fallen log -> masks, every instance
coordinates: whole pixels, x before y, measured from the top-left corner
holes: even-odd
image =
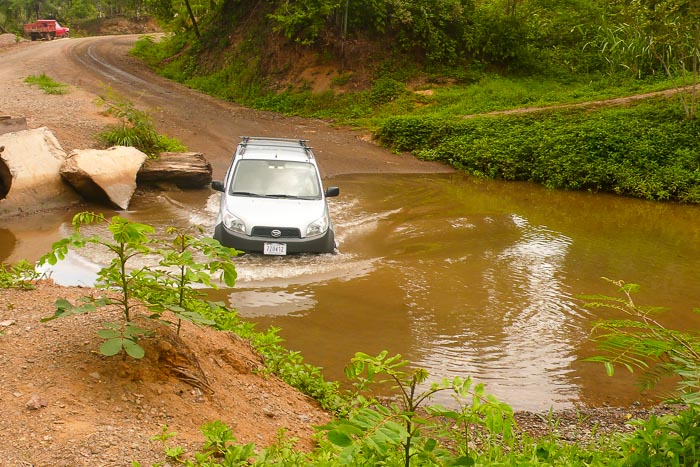
[[[137,184],[155,184],[168,183],[173,184],[183,189],[192,188],[201,188],[210,185],[212,178],[212,166],[205,158],[202,153],[192,152],[179,153],[173,152],[159,153],[158,159],[149,159],[143,165],[137,175]]]

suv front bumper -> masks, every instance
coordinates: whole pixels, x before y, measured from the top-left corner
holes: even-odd
[[[287,254],[304,253],[333,253],[335,250],[335,242],[333,229],[329,228],[324,235],[310,238],[288,238],[254,237],[232,232],[226,229],[222,223],[218,223],[215,228],[213,237],[223,245],[229,247],[249,253],[262,253],[264,248],[264,243],[285,243],[287,246]]]

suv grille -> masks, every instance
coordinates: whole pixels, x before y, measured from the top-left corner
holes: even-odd
[[[287,228],[265,227],[256,226],[252,230],[252,235],[254,236],[274,238],[301,238],[300,230],[296,228]],[[278,237],[272,237],[272,230],[279,230],[282,234]]]

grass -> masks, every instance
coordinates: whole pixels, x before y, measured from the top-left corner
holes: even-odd
[[[40,75],[32,75],[25,78],[24,82],[28,84],[37,86],[38,87],[47,94],[56,95],[60,95],[67,94],[69,91],[67,85],[54,80],[45,74],[43,73]]]

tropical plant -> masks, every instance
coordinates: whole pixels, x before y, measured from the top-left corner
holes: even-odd
[[[697,86],[700,68],[700,4],[693,0],[642,0],[621,3],[621,9],[617,17],[619,22],[615,24],[601,26],[599,35],[592,43],[599,47],[613,67],[624,67],[639,75],[661,71],[672,80],[687,118],[696,119],[698,103]],[[687,90],[684,85],[690,85]]]
[[[455,377],[430,384],[427,388],[421,389],[429,376],[425,369],[403,370],[410,363],[398,355],[389,357],[388,352],[384,351],[375,357],[358,352],[345,369],[346,376],[354,383],[351,396],[351,408],[348,418],[335,420],[319,428],[326,431],[328,440],[339,449],[339,460],[341,464],[365,465],[382,465],[391,458],[407,467],[413,463],[433,465],[470,465],[475,459],[470,450],[469,428],[475,426],[499,437],[504,446],[512,445],[515,438],[515,424],[512,409],[492,396],[485,394],[483,385],[473,385],[472,379]],[[448,419],[460,426],[465,437],[461,439],[459,455],[455,458],[449,450],[440,445],[439,438],[429,434],[442,425],[441,419]],[[437,392],[449,391],[458,400],[471,399],[471,403],[462,405],[459,412],[439,405],[424,406]],[[372,388],[386,384],[397,391],[398,401],[383,404],[373,395]]]
[[[641,306],[634,303],[632,295],[640,290],[639,285],[617,280],[605,279],[618,288],[619,297],[600,295],[586,295],[581,297],[587,301],[586,306],[590,308],[605,307],[624,313],[628,318],[604,320],[597,322],[594,328],[596,334],[595,341],[602,355],[590,357],[587,361],[603,363],[607,373],[612,376],[616,366],[621,366],[632,372],[640,369],[642,373],[640,380],[643,387],[652,388],[664,377],[677,378],[676,391],[670,396],[689,404],[700,405],[700,333],[696,330],[681,331],[667,328],[655,318],[665,309],[659,307]],[[700,313],[699,307],[693,312]]]
[[[162,267],[145,269],[134,292],[135,296],[146,304],[151,312],[161,316],[168,310],[177,320],[176,328],[179,335],[182,320],[203,324],[214,325],[214,321],[203,317],[209,310],[220,308],[220,304],[206,300],[206,295],[194,286],[201,285],[211,288],[217,288],[216,275],[229,287],[234,285],[237,275],[234,265],[231,260],[238,252],[233,249],[222,246],[219,242],[212,238],[202,236],[204,230],[197,225],[188,229],[180,229],[173,227],[166,228],[167,239],[153,240],[150,253],[160,258],[158,264]]]
[[[178,333],[182,319],[201,324],[215,324],[200,314],[201,309],[219,306],[196,300],[197,293],[193,289],[194,283],[215,286],[211,276],[215,274],[227,285],[232,286],[236,276],[232,259],[239,252],[219,245],[216,241],[199,240],[177,230],[170,230],[176,235],[169,248],[154,248],[155,241],[150,237],[154,232],[153,227],[129,221],[119,216],[113,216],[107,227],[113,236],[111,240],[104,239],[97,235],[85,236],[80,229],[86,225],[106,222],[104,215],[85,212],[76,215],[73,220],[74,231],[70,236],[54,243],[51,251],[42,257],[39,262],[52,265],[65,258],[69,248],[82,248],[88,245],[97,245],[107,249],[113,257],[109,264],[99,270],[96,287],[108,291],[104,296],[84,296],[76,305],[62,298],[56,301],[56,312],[42,322],[73,315],[94,312],[103,307],[115,308],[121,311],[121,321],[116,323],[105,322],[98,334],[104,341],[99,349],[103,355],[112,356],[124,351],[133,358],[142,358],[146,352],[138,342],[140,338],[149,335],[151,331],[136,324],[136,311],[144,305],[151,311],[151,315],[141,315],[146,319],[163,321],[166,310],[172,312],[177,319]],[[160,263],[163,268],[156,268],[143,264],[132,269],[135,258],[144,258],[156,254],[164,255]],[[192,254],[194,250],[202,254],[202,258],[195,260]]]

